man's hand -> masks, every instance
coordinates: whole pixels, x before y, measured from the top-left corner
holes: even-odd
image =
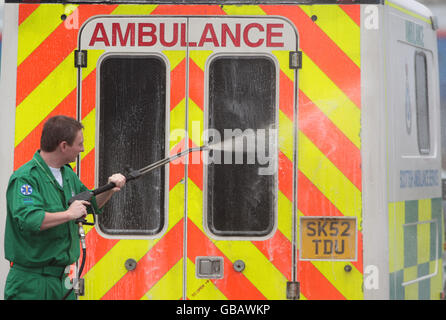
[[[107,192],[105,192],[96,196],[96,201],[99,208],[102,208],[105,204],[111,197],[114,193],[120,191],[122,187],[124,187],[126,180],[125,176],[119,173],[116,173],[109,177],[108,182],[109,183],[113,182],[116,186],[112,189]]]
[[[87,215],[87,211],[86,207],[90,205],[91,205],[90,202],[82,200],[75,200],[70,206],[66,212],[70,220],[73,220],[84,217]]]
[[[119,173],[115,173],[117,174],[114,174],[108,178],[108,183],[112,182],[117,186],[111,190],[114,192],[117,192],[121,190],[122,187],[124,187],[126,180],[125,176]]]
[[[63,223],[83,217],[87,216],[87,211],[86,206],[90,206],[90,202],[82,200],[75,200],[69,207],[66,211],[56,212],[51,212],[53,213],[46,212],[40,228],[41,231],[57,226]]]

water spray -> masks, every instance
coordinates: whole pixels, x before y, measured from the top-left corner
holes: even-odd
[[[199,147],[193,147],[169,157],[162,159],[150,164],[147,166],[137,170],[134,170],[130,168],[127,169],[128,173],[126,176],[126,182],[136,179],[144,175],[177,159],[185,156],[193,152],[209,150],[233,151],[233,144],[238,145],[243,142],[243,139],[250,137],[255,136],[254,132],[250,133],[244,133],[237,135],[223,141],[218,141],[210,142]],[[98,195],[114,188],[115,184],[112,182],[93,190],[85,191],[74,196],[69,200],[68,204],[71,205],[74,201],[79,200],[90,201],[92,197]]]

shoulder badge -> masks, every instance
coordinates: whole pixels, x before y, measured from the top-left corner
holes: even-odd
[[[21,194],[26,195],[31,195],[33,191],[31,186],[28,184],[24,184],[26,185],[22,185],[20,189]]]

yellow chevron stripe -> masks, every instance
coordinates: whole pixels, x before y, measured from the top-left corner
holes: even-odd
[[[204,119],[203,112],[195,103],[192,99],[189,99],[189,126],[188,124],[189,132],[189,136],[192,141],[198,146],[204,145],[204,141],[202,140],[202,136],[204,125],[203,121]]]
[[[53,70],[51,74],[36,87],[22,102],[16,110],[15,146],[25,139],[28,134],[32,132],[43,119],[69,94],[76,88],[77,84],[76,73],[74,69],[73,62],[74,57],[72,52],[64,61]],[[103,50],[90,50],[89,55],[90,61],[97,61],[98,57],[102,54]],[[88,67],[83,70],[82,78],[84,79],[95,69],[96,65],[91,62]]]
[[[332,284],[333,284],[340,293],[349,300],[358,300],[363,299],[363,291],[362,287],[363,283],[363,276],[354,266],[347,262],[343,261],[310,261],[327,279]],[[350,272],[345,272],[344,268],[348,263],[352,268]]]
[[[301,132],[299,132],[299,150],[300,148],[298,163],[299,168],[324,195],[346,216],[355,216],[358,218],[357,225],[361,227],[361,214],[362,200],[361,193],[326,156]]]
[[[225,241],[211,240],[223,253],[227,258],[233,262],[239,259],[245,260],[246,268],[243,274],[269,299],[285,299],[285,291],[287,279],[250,241]],[[197,227],[203,232],[202,203],[202,191],[189,179],[188,189],[189,199],[188,203],[189,205],[188,216]]]
[[[266,14],[259,6],[245,5],[232,5],[226,6],[226,5],[221,9],[224,11],[229,15],[266,15]]]
[[[144,14],[145,15],[149,15],[155,10],[158,5],[120,5],[110,14],[115,15],[140,15]]]
[[[188,259],[187,264],[187,298],[193,300],[205,299],[208,300],[227,300],[226,296],[217,288],[211,280],[207,279],[200,279],[196,278],[195,271],[196,269],[194,261]]]
[[[179,221],[183,218],[184,212],[184,198],[185,200],[184,191],[184,184],[178,182],[169,192],[169,204],[168,231]]]
[[[317,18],[315,22],[329,38],[331,38],[344,53],[360,68],[360,27],[338,6],[316,5],[308,6],[304,5],[299,7],[310,17],[316,14]]]
[[[20,65],[43,41],[63,22],[60,17],[64,12],[64,5],[52,4],[50,5],[41,5],[19,26],[18,35],[18,48],[17,65]],[[34,28],[37,24],[40,28]]]
[[[205,50],[201,51],[195,50],[191,50],[189,54],[190,54],[190,57],[201,70],[205,71],[205,67],[208,57],[214,52],[211,50]]]
[[[203,228],[204,223],[203,218],[203,193],[201,189],[192,181],[194,180],[189,179],[188,186],[188,218],[192,220],[197,227],[203,232],[205,232]]]
[[[182,281],[183,259],[180,259],[140,300],[179,300],[182,296]]]
[[[303,55],[303,64],[305,67],[300,70],[299,79],[299,87],[304,93],[344,134],[356,147],[360,148],[360,110],[316,65],[304,52]]]
[[[185,99],[183,99],[174,109],[170,111],[170,138],[169,136],[170,144],[170,150],[179,143],[186,137],[185,126],[186,108]]]
[[[405,202],[397,202],[395,203],[389,203],[389,273],[395,272],[404,268],[404,234],[403,225],[405,222]]]
[[[272,51],[272,52],[277,59],[279,63],[280,69],[290,80],[294,82],[295,74],[295,70],[289,68],[289,51],[285,50],[281,50],[283,51]]]
[[[168,58],[170,65],[170,69],[171,71],[175,69],[178,65],[180,63],[184,60],[186,56],[186,52],[184,50],[178,51],[173,50],[171,51],[165,50],[167,51],[163,51],[163,54]]]
[[[138,261],[161,239],[155,239],[153,240],[121,240],[111,249],[105,254],[103,258],[99,261],[85,274],[86,290],[86,294],[82,299],[90,299],[94,300],[99,299],[107,293],[127,272],[125,268],[125,262],[128,258],[132,258]],[[168,231],[181,220],[183,212],[180,207],[174,207],[169,210],[170,214],[168,224]],[[178,184],[169,192],[169,205],[173,201],[177,201],[184,198],[184,185]],[[102,285],[94,285],[98,283]],[[89,283],[93,284],[90,287]]]

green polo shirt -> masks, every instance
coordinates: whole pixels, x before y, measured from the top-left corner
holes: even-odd
[[[14,263],[29,267],[56,266],[66,266],[78,261],[80,254],[78,227],[73,220],[46,230],[39,231],[46,212],[58,212],[68,210],[68,200],[74,195],[87,190],[68,164],[61,168],[63,183],[63,189],[57,182],[49,168],[40,155],[40,151],[37,151],[32,160],[20,167],[10,178],[7,190],[7,215],[5,231],[5,258]],[[101,213],[94,198],[91,202],[95,213]]]

